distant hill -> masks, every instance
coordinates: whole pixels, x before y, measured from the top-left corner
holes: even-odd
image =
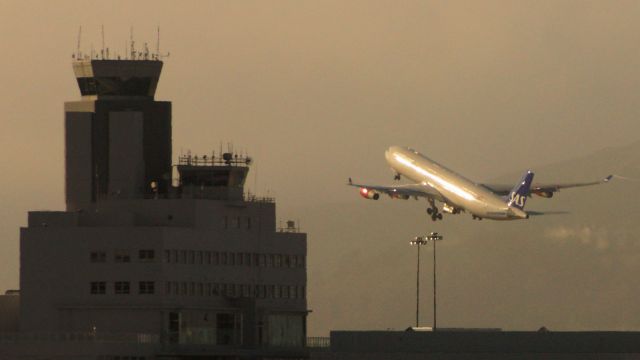
[[[383,199],[371,202],[360,198],[356,192],[342,203],[314,204],[295,210],[309,235],[309,300],[312,311],[309,321],[310,335],[325,335],[332,329],[404,329],[415,320],[415,283],[416,249],[407,243],[414,236],[432,231],[439,231],[446,237],[438,246],[438,320],[442,327],[494,327],[529,330],[545,326],[553,330],[622,329],[640,330],[640,308],[637,275],[640,271],[640,243],[636,234],[640,233],[639,181],[615,179],[607,185],[561,191],[552,200],[535,197],[526,206],[533,210],[569,211],[568,214],[536,217],[525,221],[501,222],[471,220],[469,215],[445,216],[445,221],[433,223],[425,216],[426,202]],[[604,149],[584,157],[534,168],[537,181],[569,182],[599,179],[611,173],[640,180],[640,141],[626,146]],[[431,323],[432,247],[422,247],[421,317],[424,325]],[[515,183],[522,173],[514,173],[495,179],[502,183]]]

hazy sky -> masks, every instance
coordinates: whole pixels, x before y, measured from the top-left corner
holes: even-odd
[[[78,28],[82,25],[82,50],[101,47],[100,25],[105,25],[105,40],[112,53],[124,51],[132,25],[136,42],[155,48],[157,25],[161,28],[161,51],[172,53],[165,61],[156,99],[173,101],[174,159],[183,149],[203,154],[229,142],[256,158],[248,186],[253,191],[277,196],[279,218],[321,223],[323,219],[303,219],[293,209],[356,201],[352,190],[343,185],[347,177],[378,182],[392,180],[382,154],[389,145],[409,145],[477,181],[563,159],[568,159],[609,146],[630,143],[639,139],[640,69],[640,1],[219,1],[0,1],[0,143],[4,152],[0,182],[0,289],[18,287],[18,228],[26,223],[27,210],[64,208],[63,102],[80,99],[70,60],[77,44]],[[320,241],[310,232],[309,241]]]

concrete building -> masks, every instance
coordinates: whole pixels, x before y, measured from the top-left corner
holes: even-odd
[[[277,229],[274,199],[245,196],[243,187],[251,161],[249,157],[231,153],[214,153],[203,156],[182,155],[174,166],[171,162],[171,103],[153,100],[162,67],[162,61],[146,58],[133,60],[78,60],[73,65],[82,98],[65,104],[66,211],[29,212],[27,227],[20,230],[20,334],[25,342],[35,339],[31,334],[57,334],[45,336],[53,344],[66,334],[90,334],[86,341],[121,336],[115,346],[78,346],[85,358],[210,358],[214,359],[261,358],[306,358],[306,235],[297,231],[293,223],[286,229]],[[69,356],[72,346],[48,352]]]

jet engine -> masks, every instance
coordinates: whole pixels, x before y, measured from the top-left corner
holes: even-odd
[[[368,189],[366,188],[361,188],[360,193],[361,196],[367,199],[379,200],[380,195],[377,191]]]
[[[539,192],[535,192],[536,195],[546,198],[550,198],[553,197],[554,193],[550,191],[543,191]]]
[[[442,208],[443,212],[444,212],[451,214],[456,214],[460,213],[460,209],[446,203],[444,203]]]
[[[398,199],[407,200],[411,197],[409,195],[403,194],[393,194],[390,196],[394,199]]]

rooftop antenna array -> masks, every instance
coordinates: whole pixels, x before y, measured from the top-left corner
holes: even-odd
[[[158,25],[157,30],[157,35],[155,51],[150,50],[149,43],[145,42],[143,49],[136,49],[136,46],[134,38],[134,31],[133,27],[130,27],[130,36],[128,41],[125,41],[125,50],[123,58],[127,60],[162,60],[162,58],[169,57],[170,53],[162,54],[160,48],[160,29]],[[111,59],[110,48],[106,46],[104,25],[101,25],[101,46],[99,50],[94,48],[93,43],[91,43],[91,51],[87,54],[83,54],[81,50],[82,30],[82,26],[79,26],[76,48],[72,56],[72,58],[78,61],[83,60],[107,60]],[[114,56],[120,61],[121,57],[117,51]]]

